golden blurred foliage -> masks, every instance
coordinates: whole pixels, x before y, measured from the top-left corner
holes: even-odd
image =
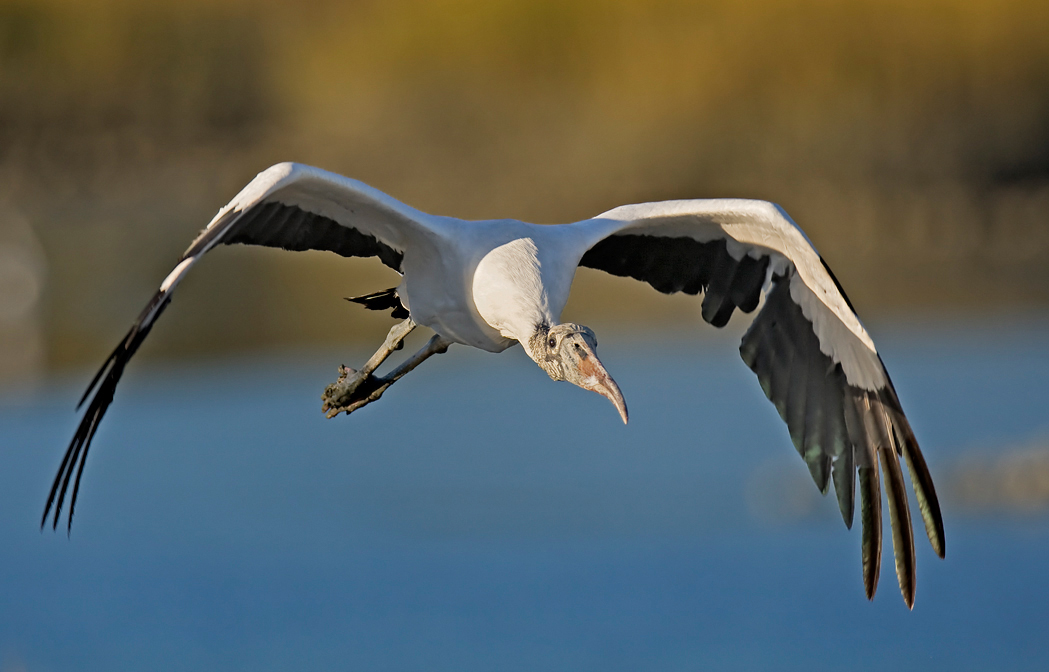
[[[1049,3],[1037,0],[877,1],[494,0],[274,1],[221,0],[3,0],[0,4],[0,204],[30,222],[46,254],[49,275],[40,306],[50,367],[102,359],[198,229],[258,171],[280,160],[297,160],[353,176],[423,210],[469,218],[508,217],[547,222],[574,221],[623,203],[673,198],[732,196],[770,199],[784,205],[829,261],[862,314],[948,308],[981,312],[1046,305],[1049,294]],[[226,249],[195,270],[146,350],[163,355],[295,343],[337,344],[358,337],[379,338],[389,321],[344,304],[340,298],[397,284],[377,263],[346,261],[325,254]],[[697,321],[698,303],[656,296],[646,287],[581,271],[570,309],[575,319],[603,320],[614,306],[624,320]]]

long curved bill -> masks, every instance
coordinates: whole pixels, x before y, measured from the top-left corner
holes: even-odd
[[[591,348],[587,347],[587,355],[579,360],[578,369],[582,379],[576,384],[583,388],[596,392],[607,398],[616,408],[625,424],[628,424],[628,412],[624,398],[618,386],[614,380],[608,373]]]

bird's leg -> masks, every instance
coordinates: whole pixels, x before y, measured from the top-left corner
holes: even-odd
[[[416,325],[413,320],[409,318],[391,328],[383,343],[379,348],[369,359],[359,371],[340,364],[338,380],[326,388],[322,398],[323,403],[322,410],[327,412],[332,408],[339,408],[344,407],[351,403],[358,389],[369,379],[373,379],[372,374],[393,352],[402,348],[404,339],[413,331]],[[340,411],[328,413],[328,417],[332,417]]]
[[[348,414],[380,398],[387,388],[431,356],[445,352],[451,342],[437,335],[433,336],[423,348],[403,362],[385,377],[377,377],[372,375],[374,371],[394,351],[402,347],[403,339],[417,326],[409,319],[392,329],[381,347],[368,361],[359,372],[341,365],[339,379],[327,387],[322,397],[322,411],[326,413],[326,417],[331,418],[343,412]]]

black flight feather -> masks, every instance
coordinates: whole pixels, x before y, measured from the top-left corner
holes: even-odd
[[[325,217],[280,202],[262,202],[243,211],[229,210],[197,237],[180,259],[179,263],[198,258],[217,244],[245,244],[267,246],[296,251],[309,250],[330,251],[345,257],[377,256],[385,265],[399,271],[404,254],[381,242],[373,236]],[[73,516],[89,448],[100,423],[112,401],[125,367],[149,333],[156,320],[169,303],[171,286],[157,292],[124,338],[110,354],[88,386],[77,407],[87,406],[64,456],[49,493],[41,521],[42,528],[53,510],[52,527],[56,529],[71,481],[73,485],[70,501],[67,529],[71,530]],[[403,309],[398,302],[394,309],[395,318]]]

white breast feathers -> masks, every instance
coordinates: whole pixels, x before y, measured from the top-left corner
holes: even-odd
[[[551,323],[555,318],[550,312],[548,295],[543,285],[537,246],[531,238],[519,238],[497,247],[487,254],[477,266],[473,280],[473,297],[476,308],[485,321],[504,336],[526,343],[539,323]]]

